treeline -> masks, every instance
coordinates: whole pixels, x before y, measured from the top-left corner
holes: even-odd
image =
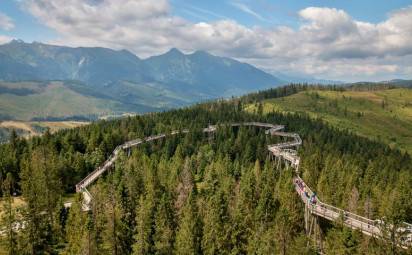
[[[239,101],[243,103],[255,103],[267,99],[283,97],[289,96],[303,91],[314,90],[339,91],[371,91],[391,89],[399,88],[404,86],[396,84],[388,83],[357,82],[357,83],[334,85],[324,85],[320,84],[316,85],[304,83],[293,83],[289,85],[270,89],[261,91],[255,93],[251,93],[241,97]]]
[[[90,125],[24,140],[12,135],[9,143],[0,146],[0,162],[3,203],[1,227],[7,230],[2,238],[2,248],[12,254],[283,254],[314,254],[315,248],[307,245],[303,228],[303,208],[291,185],[292,171],[276,169],[268,159],[266,145],[277,141],[254,128],[233,129],[227,128],[220,131],[210,140],[198,130],[208,125],[244,121],[257,121],[284,124],[289,131],[299,132],[304,142],[299,151],[302,158],[301,171],[304,179],[318,194],[321,200],[371,218],[383,218],[396,227],[403,221],[412,222],[412,162],[410,156],[380,143],[329,127],[323,123],[301,115],[273,113],[262,116],[244,112],[240,100],[200,104],[189,108],[110,121],[99,121]],[[74,185],[103,162],[116,146],[128,140],[185,128],[195,131],[184,136],[167,139],[163,142],[144,146],[134,151],[131,157],[122,156],[113,170],[92,187],[93,202],[91,212],[85,213],[80,210],[81,197],[77,196],[70,210],[63,209],[64,196],[74,192]],[[392,246],[337,225],[323,224],[326,254],[383,254],[403,252]],[[26,202],[22,210],[17,211],[11,206],[14,194],[22,196]],[[293,85],[283,90],[287,93],[301,89]],[[18,232],[11,222],[19,222],[21,228]]]
[[[98,120],[99,116],[96,114],[90,114],[86,116],[84,115],[77,115],[61,117],[46,116],[42,117],[34,117],[29,120],[32,121],[93,121]]]
[[[399,84],[385,83],[384,83],[362,82],[357,82],[359,83],[353,83],[346,86],[345,87],[346,90],[361,91],[373,91],[380,90],[393,89],[401,87],[404,87]]]

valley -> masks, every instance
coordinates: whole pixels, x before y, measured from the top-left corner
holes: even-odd
[[[46,120],[50,118],[61,119],[77,116],[85,118],[89,117],[98,116],[114,112],[116,108],[124,110],[118,102],[111,100],[106,100],[81,94],[67,87],[61,82],[25,82],[23,83],[1,83],[0,88],[4,89],[7,88],[13,92],[0,94],[0,115],[5,117],[2,119],[7,119],[27,121],[31,121],[37,119],[42,119]],[[23,95],[18,95],[17,89],[30,91]]]

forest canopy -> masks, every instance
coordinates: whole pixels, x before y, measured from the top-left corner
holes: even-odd
[[[3,202],[1,226],[10,230],[2,237],[1,249],[10,254],[249,254],[315,254],[316,248],[308,245],[303,226],[303,205],[294,191],[291,170],[276,167],[269,159],[266,145],[276,141],[257,128],[222,128],[211,140],[199,130],[210,124],[221,124],[243,121],[256,121],[285,125],[287,130],[299,133],[304,143],[299,150],[301,158],[301,176],[322,200],[333,205],[373,219],[382,219],[395,225],[403,221],[412,222],[412,164],[409,154],[332,127],[319,120],[313,120],[304,115],[272,112],[265,115],[243,111],[243,104],[265,98],[285,96],[306,89],[306,85],[292,85],[279,89],[262,92],[236,99],[205,103],[182,109],[108,121],[99,121],[86,126],[24,140],[12,134],[9,143],[0,146],[0,174]],[[90,189],[94,199],[90,213],[81,212],[81,196],[76,195],[72,206],[68,211],[62,206],[68,194],[74,194],[74,185],[102,163],[111,153],[116,146],[129,140],[185,128],[192,130],[189,134],[173,137],[134,149],[130,157],[123,153],[113,168]],[[321,222],[324,232],[324,245],[326,254],[387,254],[391,252],[404,252],[377,239],[366,237],[339,224]],[[22,196],[26,204],[18,211],[11,206],[15,195]],[[25,222],[26,226],[19,231],[14,231],[11,222]]]

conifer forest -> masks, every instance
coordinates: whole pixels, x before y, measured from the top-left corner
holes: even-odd
[[[299,133],[303,142],[298,151],[301,159],[299,174],[324,202],[368,218],[384,221],[390,231],[404,221],[412,224],[412,160],[409,154],[378,141],[359,136],[350,131],[337,128],[301,113],[287,113],[274,111],[263,114],[259,102],[264,99],[279,98],[314,88],[303,85],[290,85],[237,98],[207,102],[180,109],[106,121],[102,120],[88,125],[28,139],[20,138],[12,132],[9,143],[0,145],[0,180],[2,201],[0,211],[0,254],[115,254],[313,254],[320,254],[318,243],[305,236],[304,219],[304,206],[294,189],[294,172],[284,165],[276,165],[268,153],[267,145],[282,141],[254,127],[229,127],[228,123],[254,121],[284,125],[286,131]],[[412,248],[406,249],[399,247],[397,239],[383,239],[365,235],[342,224],[321,219],[319,223],[322,234],[322,254],[412,254]],[[93,198],[90,211],[82,211],[82,194],[75,192],[75,185],[105,161],[117,146],[129,140],[184,129],[191,131],[133,148],[129,153],[122,151],[112,168],[88,188]],[[204,134],[201,130],[211,124],[222,125],[213,135]],[[256,112],[244,111],[248,104],[256,104]],[[317,87],[324,90],[340,90],[333,87]],[[19,207],[15,205],[18,199],[22,201]],[[71,206],[63,206],[69,201]]]

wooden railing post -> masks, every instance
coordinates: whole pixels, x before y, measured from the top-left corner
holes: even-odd
[[[280,132],[285,126],[256,122],[245,122],[243,123],[233,123],[229,125],[233,127],[242,126],[252,126],[268,128],[265,132],[266,134],[280,136],[286,138],[293,138],[293,141],[280,143],[268,146],[270,157],[275,159],[275,167],[280,168],[283,161],[287,169],[290,167],[294,168],[296,178],[305,188],[310,196],[314,193],[308,187],[299,176],[300,157],[296,153],[302,143],[300,136],[295,133]],[[144,142],[148,142],[166,137],[165,133],[159,135],[146,137],[145,139],[138,139],[130,141],[118,146],[104,163],[76,185],[76,192],[81,192],[87,188],[91,183],[107,170],[115,165],[119,150],[127,150],[127,155],[130,156],[132,147],[136,146]],[[296,187],[296,192],[298,193],[305,205],[305,230],[308,235],[311,231],[311,218],[320,216],[331,221],[336,221],[341,213],[345,213],[345,211],[327,204],[323,203],[316,198],[319,206],[311,204],[300,189],[300,187]],[[375,234],[375,227],[372,220],[348,212],[344,221],[347,226],[358,229],[371,235]],[[209,139],[215,132],[218,126],[209,126],[202,131],[208,134]],[[175,135],[181,133],[187,133],[190,131],[185,129],[181,131],[172,131],[169,135]],[[412,225],[405,223],[404,225],[412,230]],[[317,224],[319,219],[314,219]],[[372,229],[370,226],[372,221]],[[412,238],[412,233],[410,233],[411,238]],[[309,208],[310,205],[314,207]],[[366,223],[367,229],[365,228]],[[412,244],[412,239],[410,243]]]

